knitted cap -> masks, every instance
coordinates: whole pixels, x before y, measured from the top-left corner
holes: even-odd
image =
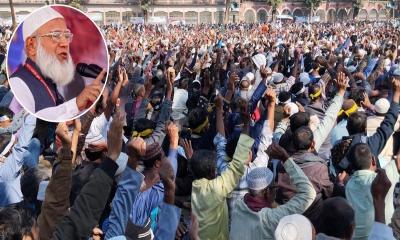
[[[146,151],[143,157],[142,158],[144,161],[156,158],[161,158],[163,156],[163,152],[162,149],[158,143],[154,143],[150,145],[149,144],[146,148]]]
[[[266,167],[259,167],[253,169],[248,173],[247,178],[247,182],[249,189],[256,190],[260,190],[264,189],[269,186],[273,179],[273,174],[271,170]]]

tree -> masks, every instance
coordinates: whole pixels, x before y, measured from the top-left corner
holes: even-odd
[[[148,17],[148,13],[150,6],[150,0],[140,0],[140,7],[143,13],[144,21],[144,23],[147,23]]]
[[[360,1],[362,0],[354,0],[352,1],[353,9],[353,19],[355,19],[359,13],[360,10],[363,6],[362,2]]]
[[[10,9],[11,13],[12,23],[12,29],[13,31],[16,27],[17,26],[15,13],[14,8],[13,1],[11,0],[9,0]]]
[[[275,21],[275,17],[277,10],[277,9],[280,5],[281,4],[285,1],[283,0],[266,0],[268,6],[269,5],[270,5],[272,9],[272,17],[273,21]]]
[[[67,4],[70,6],[74,7],[83,11],[84,11],[84,6],[83,8],[84,1],[82,0],[72,0]]]
[[[310,19],[311,21],[313,16],[314,11],[318,8],[321,2],[321,0],[305,0],[305,4],[309,7],[310,7]]]

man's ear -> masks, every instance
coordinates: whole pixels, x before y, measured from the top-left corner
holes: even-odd
[[[371,159],[371,165],[375,167],[377,163],[376,164],[376,160],[374,156],[372,156]]]
[[[161,160],[156,160],[154,164],[154,167],[158,169],[160,168],[162,164]]]
[[[345,239],[347,240],[351,240],[354,233],[355,228],[355,224],[353,222],[349,228],[349,232],[345,235],[347,235]]]
[[[311,144],[311,149],[313,149],[314,151],[315,147],[315,141],[313,140]]]
[[[27,57],[34,58],[36,57],[37,51],[37,43],[36,39],[32,37],[28,37],[25,42],[25,52],[27,56]]]

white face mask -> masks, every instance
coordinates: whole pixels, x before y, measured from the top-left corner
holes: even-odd
[[[132,66],[134,69],[137,65],[137,63],[135,62],[133,62]]]

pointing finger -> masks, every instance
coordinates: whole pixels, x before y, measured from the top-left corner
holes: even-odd
[[[106,75],[106,71],[103,69],[92,83],[92,85],[101,85],[103,82],[104,76]]]

